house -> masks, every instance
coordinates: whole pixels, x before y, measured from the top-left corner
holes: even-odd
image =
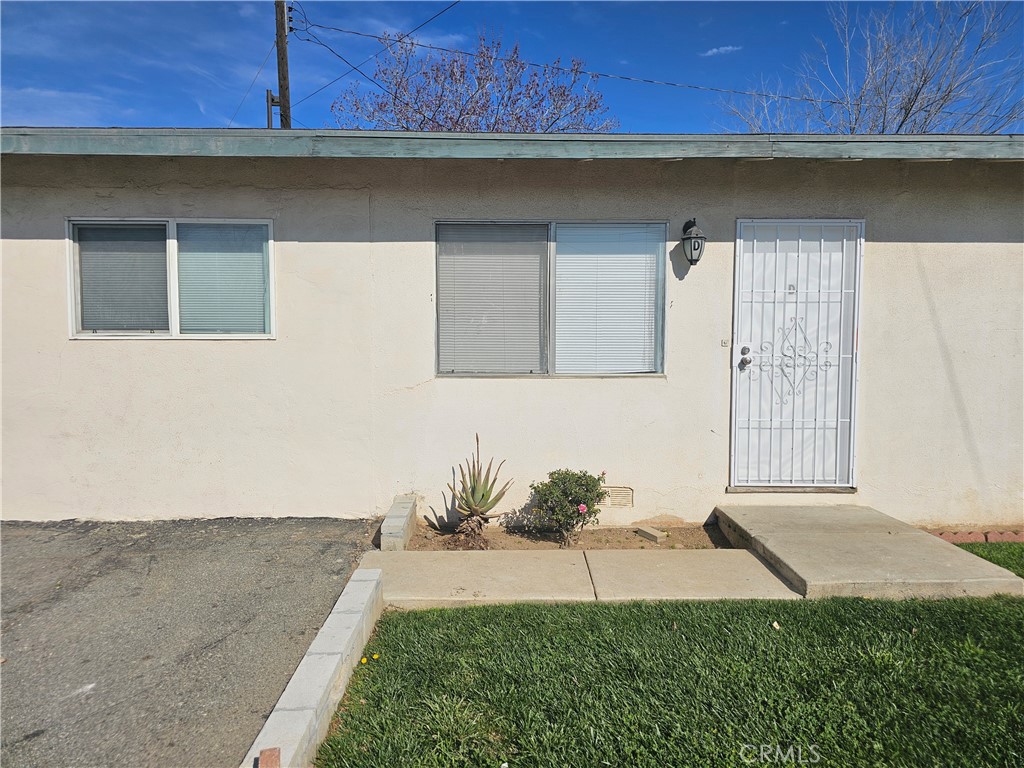
[[[717,504],[865,504],[917,525],[1019,525],[1022,521],[1024,390],[1024,136],[845,137],[810,135],[474,135],[282,130],[9,128],[2,131],[3,360],[3,506],[6,519],[144,519],[205,516],[368,516],[383,513],[396,493],[418,492],[437,510],[452,469],[480,437],[484,455],[506,460],[503,476],[516,478],[505,507],[526,502],[529,483],[562,466],[606,473],[612,491],[601,522],[623,523],[665,514],[702,522]],[[692,219],[708,238],[703,258],[691,266],[681,246],[684,225]]]

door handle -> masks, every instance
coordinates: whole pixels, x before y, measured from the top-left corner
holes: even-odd
[[[747,356],[742,356],[739,362],[740,367],[745,367],[749,366],[752,362],[751,357]]]

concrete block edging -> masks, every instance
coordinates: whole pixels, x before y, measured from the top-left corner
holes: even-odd
[[[254,768],[262,752],[279,749],[281,768],[306,768],[311,765],[354,670],[358,665],[368,639],[383,610],[382,572],[378,569],[357,568],[295,671],[274,708],[239,768]]]
[[[419,504],[419,497],[414,494],[405,494],[396,496],[382,523],[380,531],[380,551],[404,551],[413,533]]]

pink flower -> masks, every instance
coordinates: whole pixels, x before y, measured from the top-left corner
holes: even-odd
[[[587,511],[587,506],[584,504],[580,504],[578,508],[580,513],[581,514],[585,514]]]

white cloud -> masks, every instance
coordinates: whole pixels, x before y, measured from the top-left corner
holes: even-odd
[[[698,55],[702,57],[707,57],[732,53],[742,50],[742,46],[735,46],[729,45],[727,46],[723,46],[710,49],[707,51]]]
[[[262,15],[262,9],[258,7],[255,3],[250,3],[244,2],[238,4],[237,9],[239,16],[246,19],[258,17]]]
[[[124,108],[111,99],[93,93],[33,88],[5,88],[2,94],[2,116],[4,125],[51,126],[83,126],[116,125],[118,120],[130,119],[136,110]]]
[[[259,63],[246,62],[230,64],[226,69],[225,75],[235,83],[244,87],[254,80]],[[276,89],[277,83],[276,65],[270,59],[260,72],[254,86],[260,88],[271,87]],[[299,68],[293,65],[292,69],[293,81],[298,79],[294,71]]]
[[[458,48],[468,42],[468,38],[465,34],[455,33],[423,34],[416,34],[413,36],[416,41],[428,45],[450,48]]]
[[[227,85],[221,78],[205,69],[190,63],[186,63],[183,67],[184,70],[198,76],[203,77],[215,85],[222,87],[226,87]]]

